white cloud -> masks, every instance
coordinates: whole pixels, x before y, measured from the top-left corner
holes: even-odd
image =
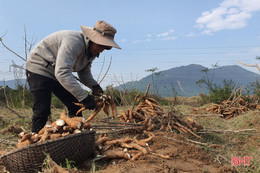
[[[155,35],[159,41],[160,40],[166,41],[169,40],[175,40],[176,38],[177,37],[173,36],[173,33],[176,31],[172,29],[168,30],[167,32],[165,32],[158,34]]]
[[[224,0],[218,7],[212,10],[203,12],[201,16],[196,20],[196,26],[201,29],[202,29],[204,34],[211,34],[218,31],[225,30],[229,30],[241,28],[245,27],[247,25],[247,21],[252,17],[253,13],[253,12],[260,11],[260,1],[258,0]]]
[[[152,34],[147,34],[147,37],[152,37]]]
[[[136,40],[132,42],[134,43],[137,44],[135,43],[146,42],[150,42],[152,40],[149,38],[142,40]]]
[[[164,37],[159,39],[165,41],[170,40],[175,40],[177,38],[175,36],[171,36],[169,37]]]
[[[194,37],[199,35],[201,34],[197,34],[193,32],[188,33],[190,34],[185,35],[185,37]]]
[[[132,42],[136,44],[137,43],[143,42],[140,40],[136,40]]]
[[[126,39],[122,39],[121,42],[126,42],[128,40]]]
[[[256,47],[251,50],[253,52],[260,53],[260,47]]]
[[[169,29],[167,32],[159,33],[161,34],[154,33],[150,33],[145,36],[147,37],[142,40],[137,40],[133,41],[134,44],[142,42],[150,42],[155,39],[163,41],[171,40],[175,40],[176,38],[173,34],[175,31],[173,29]]]
[[[156,37],[161,38],[162,37],[166,37],[170,35],[175,32],[174,30],[170,29],[169,31],[159,34],[156,35]]]

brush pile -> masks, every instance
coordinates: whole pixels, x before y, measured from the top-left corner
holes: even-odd
[[[233,117],[244,113],[250,110],[254,110],[256,109],[260,110],[260,105],[258,104],[250,104],[245,101],[242,97],[237,97],[239,98],[232,100],[234,101],[228,100],[223,101],[221,104],[212,104],[212,107],[206,109],[208,113],[213,113],[220,114],[224,117],[222,118],[228,119]]]

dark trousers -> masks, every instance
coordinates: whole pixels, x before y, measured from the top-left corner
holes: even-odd
[[[75,105],[73,102],[78,102],[78,100],[70,93],[64,88],[62,86],[59,82],[50,78],[40,75],[27,71],[26,73],[30,91],[31,92],[34,104],[33,105],[32,129],[32,132],[34,132],[38,133],[45,125],[48,119],[48,117],[51,113],[51,93],[54,93],[66,107],[67,107],[69,116],[72,117],[76,115],[76,113],[81,107]],[[76,116],[82,116],[82,112],[80,114]]]

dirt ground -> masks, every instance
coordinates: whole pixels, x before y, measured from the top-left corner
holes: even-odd
[[[126,172],[139,173],[153,172],[174,173],[184,173],[188,172],[195,173],[218,173],[237,172],[230,167],[224,167],[214,161],[206,152],[194,145],[182,142],[184,140],[179,135],[171,132],[162,132],[158,131],[154,133],[156,137],[151,141],[149,147],[152,152],[160,154],[169,155],[171,159],[163,159],[157,156],[151,154],[147,154],[140,157],[138,161],[122,160],[100,160],[95,162],[96,166],[96,172],[109,173],[122,173]],[[90,172],[92,166],[92,162],[87,162],[79,167],[77,171],[70,171],[73,172]],[[4,166],[0,164],[0,172],[7,172],[4,167]],[[1,149],[0,154],[3,154],[8,151]]]
[[[155,132],[155,136],[156,136],[149,146],[152,152],[160,154],[169,155],[171,159],[163,159],[159,157],[148,154],[142,156],[136,161],[115,160],[110,162],[106,164],[102,163],[103,164],[98,171],[105,173],[121,173],[125,172],[142,173],[150,172],[181,173],[191,172],[192,173],[199,173],[203,172],[208,173],[229,172],[236,171],[230,167],[224,167],[214,161],[206,152],[194,145],[186,143],[180,142],[184,140],[178,135],[174,133],[170,132],[161,132],[157,131],[159,132]]]

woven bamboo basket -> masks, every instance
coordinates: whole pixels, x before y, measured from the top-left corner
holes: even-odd
[[[67,161],[65,160],[74,161],[76,165],[81,163],[94,156],[95,131],[89,131],[87,132],[83,132],[81,133],[68,135],[57,139],[49,140],[39,143],[31,144],[25,147],[7,153],[0,157],[1,160],[4,164],[8,171],[12,173],[34,173],[40,171],[44,160],[46,158],[46,154],[49,154],[52,160],[58,164],[63,164]]]

